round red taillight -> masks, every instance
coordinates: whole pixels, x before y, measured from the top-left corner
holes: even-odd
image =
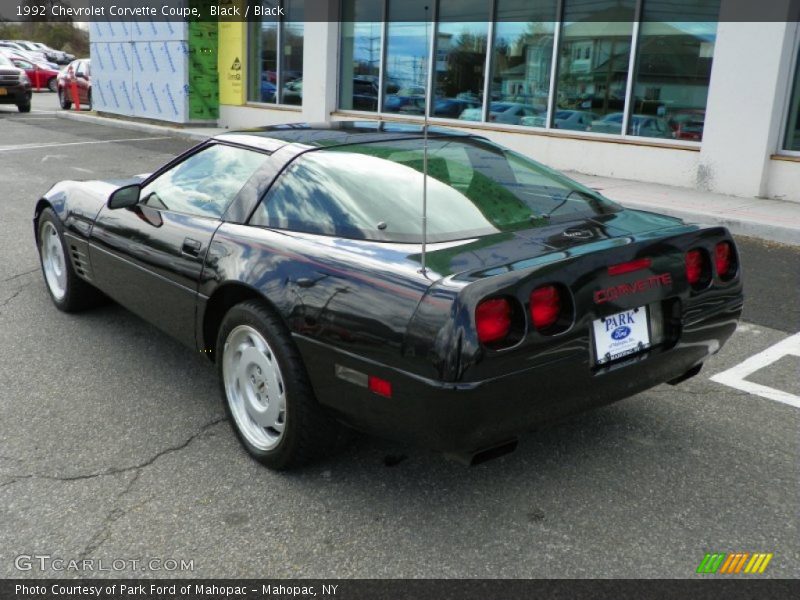
[[[728,242],[721,242],[716,245],[715,250],[715,263],[717,275],[721,278],[725,278],[732,274],[733,260],[733,250],[732,245]]]
[[[698,249],[687,251],[685,258],[686,274],[689,284],[694,286],[698,284],[703,276],[704,258],[702,251]]]
[[[486,344],[501,340],[507,336],[510,330],[511,324],[512,309],[509,301],[503,298],[495,298],[482,301],[477,307],[475,313],[476,326],[478,337],[481,343]]]
[[[557,287],[553,285],[545,285],[533,290],[530,296],[530,313],[533,325],[538,329],[543,329],[554,325],[558,319],[561,312],[562,304],[560,294]]]

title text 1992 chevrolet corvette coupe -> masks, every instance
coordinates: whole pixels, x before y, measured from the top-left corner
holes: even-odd
[[[186,152],[153,174],[124,181],[59,182],[36,204],[34,224],[44,277],[52,300],[61,311],[76,311],[108,296],[217,363],[225,408],[242,443],[252,455],[271,468],[290,468],[326,454],[341,440],[342,425],[479,459],[511,449],[518,434],[541,423],[624,398],[663,382],[677,383],[698,373],[705,359],[718,350],[735,329],[743,300],[737,249],[723,227],[701,228],[667,216],[625,209],[550,169],[479,137],[430,128],[426,161],[421,127],[368,123],[327,125],[288,125],[219,135]],[[423,163],[427,163],[427,251],[423,262]]]

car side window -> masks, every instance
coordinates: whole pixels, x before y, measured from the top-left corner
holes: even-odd
[[[141,193],[142,203],[153,208],[215,218],[221,217],[227,208],[251,176],[270,158],[267,154],[251,150],[219,144],[214,144],[193,154],[174,167],[163,173],[143,188]]]

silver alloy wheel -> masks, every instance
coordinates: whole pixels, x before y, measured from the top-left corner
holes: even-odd
[[[67,266],[62,244],[55,226],[47,220],[42,227],[40,238],[40,251],[46,282],[51,293],[59,301],[65,297],[67,286]]]
[[[283,377],[274,352],[260,333],[250,326],[241,325],[234,328],[227,337],[223,351],[223,379],[227,400],[238,429],[250,444],[260,450],[269,450],[278,445],[284,432],[286,423],[286,394]]]

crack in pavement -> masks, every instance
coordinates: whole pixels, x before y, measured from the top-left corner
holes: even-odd
[[[19,288],[9,297],[0,304],[0,308],[4,308],[13,300],[21,294],[24,289],[30,283],[26,283]]]
[[[99,529],[91,537],[84,548],[79,554],[79,560],[84,560],[93,552],[99,548],[108,540],[111,535],[112,526],[119,520],[134,510],[143,506],[153,499],[150,495],[147,499],[132,506],[126,509],[121,508],[116,506],[105,515]],[[142,473],[142,469],[138,469],[125,487],[117,496],[114,501],[114,505],[118,503],[128,494],[139,479]]]
[[[194,434],[180,444],[163,449],[144,461],[140,463],[123,467],[115,467],[92,473],[63,476],[40,474],[10,474],[11,481],[0,485],[2,487],[24,480],[34,479],[65,482],[71,482],[127,473],[133,471],[137,472],[152,465],[159,459],[166,455],[180,451],[189,446],[192,442],[201,437],[210,429],[220,423],[227,420],[226,417],[220,417],[204,425]]]
[[[1,281],[4,283],[35,272],[39,271],[40,269],[39,267],[35,267],[35,268],[9,276]]]

